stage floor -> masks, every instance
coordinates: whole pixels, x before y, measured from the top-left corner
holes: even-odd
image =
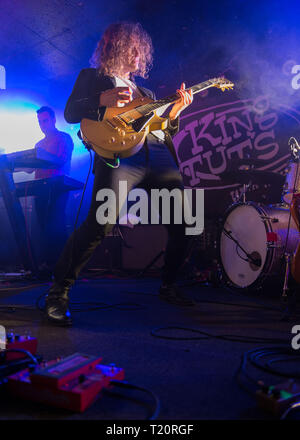
[[[257,408],[255,399],[238,385],[236,375],[243,353],[252,349],[277,345],[264,341],[241,342],[212,337],[191,340],[187,338],[204,336],[182,330],[162,330],[156,334],[186,338],[182,340],[157,338],[152,333],[156,328],[175,327],[195,329],[214,335],[230,335],[249,338],[268,338],[288,341],[286,346],[290,347],[292,325],[300,323],[299,314],[288,321],[281,320],[283,307],[277,295],[252,294],[247,295],[196,283],[184,288],[198,303],[194,308],[184,308],[161,302],[158,296],[159,278],[124,278],[107,276],[94,279],[80,279],[74,287],[71,296],[72,302],[73,326],[69,328],[56,327],[43,319],[42,312],[35,308],[36,299],[48,288],[49,284],[31,287],[26,290],[17,290],[12,283],[9,287],[3,285],[0,289],[1,305],[14,304],[20,306],[13,311],[0,307],[1,325],[20,334],[29,332],[38,339],[38,353],[46,360],[79,352],[103,357],[103,364],[113,363],[125,369],[125,377],[128,382],[152,390],[160,400],[161,407],[158,419],[170,420],[237,419],[273,419],[273,416]],[[80,414],[15,399],[1,392],[0,400],[0,420],[6,419],[117,420],[147,419],[153,408],[151,398],[141,392],[122,390],[122,394],[131,399],[119,398],[106,394],[100,397],[89,409]],[[251,373],[257,380],[263,378],[270,384],[282,383],[282,378],[266,375],[253,369]]]

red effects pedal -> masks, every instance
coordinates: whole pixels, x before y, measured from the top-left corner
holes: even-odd
[[[10,361],[26,357],[26,353],[21,352],[16,350],[26,350],[32,354],[36,354],[37,348],[37,339],[33,337],[29,336],[24,336],[12,333],[11,333],[6,336],[6,340],[5,349],[2,351],[6,354],[4,356],[6,361]]]
[[[63,359],[50,361],[45,363],[41,363],[33,372],[27,369],[12,375],[8,377],[8,390],[16,396],[57,407],[59,407],[78,412],[82,412],[92,404],[96,399],[100,391],[108,386],[111,380],[124,380],[124,370],[111,365],[107,366],[100,364],[101,358],[77,353]]]

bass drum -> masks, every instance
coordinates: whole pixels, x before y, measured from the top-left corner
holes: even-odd
[[[232,205],[225,214],[220,235],[219,249],[222,268],[226,278],[232,286],[239,288],[259,288],[266,282],[281,281],[283,286],[285,266],[284,253],[293,254],[296,249],[299,239],[299,234],[289,209],[271,206],[264,206],[251,202]]]

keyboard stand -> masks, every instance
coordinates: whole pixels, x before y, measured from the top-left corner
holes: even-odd
[[[6,209],[20,255],[24,270],[29,270],[35,275],[37,275],[38,271],[35,257],[28,231],[26,229],[26,224],[23,210],[16,192],[16,187],[13,178],[12,172],[7,167],[7,161],[0,156],[0,188]]]

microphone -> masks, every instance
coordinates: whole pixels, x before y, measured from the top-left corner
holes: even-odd
[[[258,252],[255,251],[250,254],[247,254],[248,262],[253,264],[258,267],[261,267],[262,261],[262,260]]]

